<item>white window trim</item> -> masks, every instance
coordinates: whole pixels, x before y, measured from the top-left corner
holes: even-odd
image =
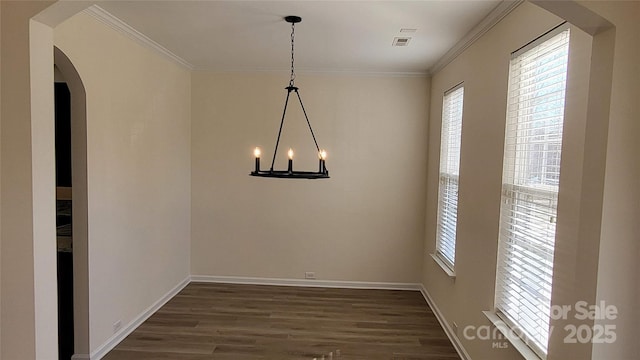
[[[436,220],[436,241],[434,254],[429,254],[450,278],[455,278],[455,263],[448,259],[442,252],[440,246],[441,240],[439,236],[440,232],[440,211],[442,210],[440,207],[440,198],[443,181],[443,176],[452,178],[453,180],[455,177],[456,184],[459,190],[459,176],[453,174],[441,172],[442,162],[442,151],[440,151],[440,158],[438,168],[439,168],[438,175],[438,202]],[[462,101],[464,104],[464,82],[461,82],[444,92],[443,97],[443,107],[442,112],[445,113],[444,101],[446,96],[460,89],[463,89]],[[455,255],[455,244],[457,241],[457,213],[456,216],[456,233],[453,246]],[[456,208],[459,203],[459,198],[457,198]],[[442,125],[441,127],[441,142],[442,140]],[[442,119],[444,122],[444,115]]]
[[[529,344],[526,337],[517,334],[522,332],[517,325],[513,323],[506,316],[501,316],[501,311],[497,308],[492,311],[483,311],[483,313],[525,359],[526,360],[546,360],[547,354],[534,344]],[[516,57],[534,47],[550,39],[569,28],[569,24],[564,22],[540,37],[532,41],[523,47],[512,53],[512,57]],[[549,190],[541,188],[540,191],[544,192]],[[494,298],[494,306],[498,300]],[[494,295],[497,296],[497,290]],[[556,221],[554,218],[552,221]]]
[[[454,269],[449,266],[448,264],[442,257],[438,252],[429,255],[433,258],[433,259],[442,269],[449,277],[454,279],[456,278],[456,274]]]
[[[502,334],[509,342],[521,355],[526,360],[545,360],[545,358],[540,357],[521,337],[514,333],[513,327],[504,321],[495,311],[483,311],[483,313],[489,320]]]

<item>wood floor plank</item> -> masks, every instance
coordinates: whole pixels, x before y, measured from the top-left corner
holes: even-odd
[[[331,352],[334,359],[347,360],[427,359],[432,360],[460,359],[420,292],[410,291],[323,288],[200,283],[191,283],[134,331],[103,359],[110,360],[208,360],[243,359],[306,360],[328,358]]]

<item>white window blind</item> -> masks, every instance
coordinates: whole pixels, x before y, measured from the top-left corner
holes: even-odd
[[[453,270],[455,259],[455,252],[458,194],[458,184],[463,106],[464,87],[460,84],[444,94],[442,119],[440,161],[439,180],[437,235],[436,255],[441,259]]]
[[[525,341],[541,357],[546,358],[549,335],[550,311],[556,226],[556,215],[561,153],[569,38],[569,30],[564,27],[552,32],[534,42],[512,56],[510,67],[500,226],[496,292],[496,311]]]

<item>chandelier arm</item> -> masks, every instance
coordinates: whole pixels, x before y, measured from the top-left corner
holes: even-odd
[[[287,95],[282,116],[278,134],[276,143],[272,159],[271,168],[270,166],[270,171],[273,172],[274,165],[281,135],[282,130],[287,108],[290,92],[294,89],[291,87],[287,87]]]
[[[316,140],[316,138],[305,109],[299,93],[297,88],[295,91],[299,100],[302,109],[310,131],[315,144],[318,152],[320,152],[320,149],[318,144]]]

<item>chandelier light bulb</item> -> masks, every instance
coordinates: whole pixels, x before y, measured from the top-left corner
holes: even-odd
[[[256,158],[260,158],[261,154],[261,151],[259,147],[256,147],[254,150],[254,155]]]
[[[288,151],[288,157],[291,161],[293,159],[294,153],[291,147]]]

